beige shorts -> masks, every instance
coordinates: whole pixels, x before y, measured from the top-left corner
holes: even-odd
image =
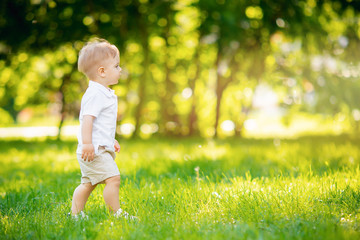
[[[89,162],[85,161],[81,158],[81,154],[77,154],[77,158],[80,165],[81,172],[82,176],[81,179],[81,183],[91,183],[92,185],[104,183],[104,179],[105,180],[111,177],[121,175],[115,161],[115,157],[116,157],[115,153],[111,150],[106,149],[102,148],[99,148],[99,152],[95,156],[93,161]]]

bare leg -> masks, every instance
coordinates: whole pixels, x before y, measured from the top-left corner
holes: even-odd
[[[75,215],[82,211],[83,210],[88,199],[91,193],[95,188],[98,185],[91,185],[91,183],[82,183],[84,184],[80,184],[75,190],[73,196],[72,202],[72,206],[71,211],[72,209],[72,214]]]
[[[120,208],[119,197],[120,177],[121,176],[115,176],[105,180],[105,187],[103,193],[104,200],[110,211],[114,213]]]

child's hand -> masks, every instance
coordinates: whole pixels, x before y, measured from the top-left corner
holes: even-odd
[[[115,138],[114,149],[115,147],[115,152],[119,152],[118,153],[120,152],[120,148],[121,148],[117,140]]]
[[[82,147],[82,154],[81,156],[84,161],[89,161],[89,162],[93,161],[94,157],[94,148],[93,144],[83,144]]]

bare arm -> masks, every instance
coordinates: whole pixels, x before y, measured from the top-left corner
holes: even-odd
[[[119,153],[121,148],[117,140],[115,138],[114,144],[115,152],[118,152]]]
[[[92,134],[93,122],[95,118],[95,117],[90,115],[86,115],[84,116],[83,117],[83,122],[81,131],[82,137],[82,156],[81,156],[84,161],[92,161],[94,158],[94,147],[92,143]]]

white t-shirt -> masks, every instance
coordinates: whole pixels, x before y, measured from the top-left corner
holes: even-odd
[[[117,117],[117,97],[112,89],[107,88],[104,86],[94,81],[89,81],[89,86],[86,91],[82,98],[81,105],[80,115],[79,116],[80,126],[78,134],[78,147],[76,152],[81,155],[82,149],[82,136],[81,132],[83,121],[83,115],[90,115],[95,117],[93,122],[92,135],[92,143],[94,147],[95,153],[97,155],[99,146],[104,146],[113,150],[115,150],[114,147],[115,136]]]

